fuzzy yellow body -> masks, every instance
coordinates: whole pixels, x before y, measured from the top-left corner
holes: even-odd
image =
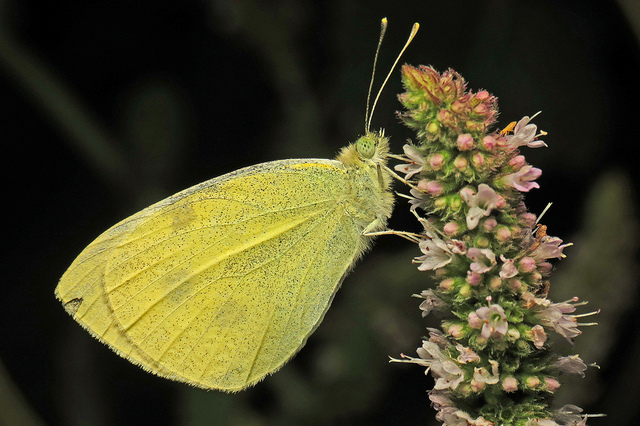
[[[158,375],[204,388],[237,391],[254,384],[286,363],[303,345],[321,321],[345,275],[369,245],[371,238],[362,233],[383,229],[392,209],[393,197],[390,191],[390,176],[385,168],[388,143],[382,134],[371,133],[343,149],[336,160],[309,159],[276,161],[253,166],[204,182],[157,203],[120,222],[102,234],[81,253],[61,278],[55,294],[76,321],[120,355]]]

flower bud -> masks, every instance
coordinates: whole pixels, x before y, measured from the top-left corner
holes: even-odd
[[[480,131],[484,130],[485,124],[484,122],[478,121],[474,121],[470,120],[465,123],[465,125],[468,130],[475,131]]]
[[[459,114],[463,112],[464,112],[465,107],[464,104],[456,100],[451,105],[451,110],[456,113]]]
[[[475,247],[481,248],[486,248],[488,247],[490,243],[489,239],[483,236],[479,236],[479,237],[475,239]]]
[[[542,274],[549,274],[552,270],[553,267],[551,263],[547,262],[542,262],[537,265],[538,271]]]
[[[475,191],[468,187],[463,187],[459,192],[460,196],[464,198],[471,198],[476,195]]]
[[[511,376],[507,376],[509,377],[504,378],[502,383],[502,387],[505,392],[513,392],[517,390],[518,388],[518,384],[517,380],[513,377]]]
[[[476,169],[481,169],[485,161],[485,159],[484,155],[480,153],[477,153],[473,155],[471,160],[473,164]]]
[[[494,137],[489,135],[486,135],[482,140],[482,144],[483,146],[486,150],[491,151],[496,147],[497,143]]]
[[[475,99],[482,102],[483,101],[488,100],[491,96],[489,92],[485,90],[479,90],[475,95]]]
[[[468,325],[472,328],[477,329],[481,328],[484,324],[484,322],[480,319],[476,313],[477,312],[470,312],[468,315]]]
[[[490,232],[497,226],[497,222],[495,218],[491,216],[486,219],[485,219],[483,223],[483,227],[486,232]]]
[[[526,212],[520,215],[520,221],[524,227],[528,228],[532,228],[535,226],[537,218],[535,214],[527,212]]]
[[[468,165],[468,161],[466,158],[459,156],[454,160],[454,165],[457,169],[461,171],[465,171],[467,169]]]
[[[494,290],[495,290],[499,289],[502,285],[502,281],[499,277],[495,276],[493,276],[490,281],[489,284],[490,288]]]
[[[447,110],[443,109],[438,112],[437,117],[439,121],[446,124],[451,122],[452,118],[452,114]]]
[[[448,222],[444,227],[443,229],[446,234],[450,236],[452,236],[456,235],[459,229],[459,225],[455,222]]]
[[[482,283],[482,275],[475,272],[473,272],[469,271],[467,274],[466,281],[469,285],[473,286],[477,286]]]
[[[465,285],[464,285],[460,288],[459,293],[461,296],[466,298],[470,296],[472,292],[471,289],[471,287],[467,284]]]
[[[547,390],[552,393],[556,391],[560,386],[560,385],[559,381],[554,378],[548,377],[547,377],[543,380],[545,380]]]
[[[446,207],[447,203],[447,201],[446,197],[440,197],[436,199],[434,203],[435,207],[439,209]]]
[[[439,286],[444,290],[449,290],[447,289],[451,288],[454,283],[454,280],[450,278],[448,278],[440,282]]]
[[[461,205],[462,202],[460,197],[456,195],[452,198],[450,200],[449,204],[451,209],[455,211],[457,211],[460,209]]]
[[[464,134],[460,134],[457,139],[457,145],[459,150],[462,151],[467,151],[473,148],[474,146],[474,142],[473,138],[470,134],[466,133]]]
[[[508,241],[511,237],[511,233],[507,226],[501,226],[499,228],[498,226],[496,233],[496,237],[499,241],[504,242]]]
[[[510,160],[508,164],[512,167],[514,171],[517,171],[521,169],[526,163],[525,157],[521,155],[517,155]]]
[[[509,287],[515,291],[517,291],[521,289],[522,287],[522,283],[520,280],[513,278],[515,279],[510,279],[508,283],[509,283]]]
[[[447,332],[453,337],[456,339],[460,339],[464,336],[465,332],[464,334],[463,326],[460,324],[452,324],[449,328]]]
[[[428,160],[429,164],[433,170],[439,170],[442,166],[444,163],[444,156],[441,154],[437,153],[428,157]]]
[[[537,388],[540,384],[540,380],[535,376],[530,376],[526,378],[525,383],[528,388],[533,389]]]
[[[439,127],[436,121],[432,122],[427,126],[427,132],[431,133],[432,134],[437,134],[439,130]]]
[[[529,257],[523,257],[519,262],[518,261],[519,269],[523,272],[527,273],[532,272],[536,269],[536,262],[533,258]]]
[[[479,392],[483,390],[486,386],[487,385],[483,382],[477,381],[474,379],[472,379],[471,383],[471,387],[475,392]]]
[[[473,392],[469,384],[463,382],[456,388],[456,392],[464,397],[468,397],[472,395],[474,393]]]
[[[426,192],[434,196],[438,196],[438,195],[442,194],[444,188],[443,187],[439,182],[435,181],[428,181],[425,188]]]
[[[486,113],[487,111],[487,106],[482,103],[477,105],[473,108],[474,113],[482,115]]]
[[[511,327],[509,327],[509,329],[507,333],[508,340],[513,342],[514,341],[518,340],[521,336],[520,332],[515,328]]]

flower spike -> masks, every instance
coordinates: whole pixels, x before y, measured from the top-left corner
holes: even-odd
[[[417,350],[418,357],[401,356],[397,361],[418,364],[434,377],[436,386],[428,393],[437,418],[445,425],[585,425],[588,417],[577,407],[570,405],[554,412],[548,405],[551,396],[561,385],[559,373],[583,374],[588,367],[578,356],[560,357],[554,354],[550,334],[557,333],[570,343],[583,332],[580,328],[596,323],[580,323],[579,319],[599,312],[575,313],[584,303],[575,298],[557,304],[547,298],[550,284],[546,278],[553,269],[552,261],[563,258],[566,245],[560,238],[547,235],[547,227],[538,223],[541,217],[528,212],[523,200],[524,193],[541,186],[536,181],[541,175],[541,170],[529,164],[519,150],[524,147],[535,148],[548,146],[539,138],[548,135],[531,122],[538,114],[512,122],[501,131],[492,129],[498,114],[497,99],[486,91],[468,91],[466,81],[452,69],[441,74],[431,67],[405,65],[402,69],[405,92],[398,97],[406,109],[398,116],[418,137],[404,146],[403,162],[395,167],[411,185],[409,200],[411,211],[424,226],[423,236],[414,238],[421,253],[413,259],[419,270],[433,273],[438,285],[415,296],[422,299],[419,309],[424,317],[435,311],[445,315],[441,325],[442,331],[432,329]],[[426,219],[417,215],[418,208],[427,213]]]

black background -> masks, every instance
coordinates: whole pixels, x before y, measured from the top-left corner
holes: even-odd
[[[53,295],[56,282],[81,249],[110,225],[159,199],[197,183],[244,166],[281,158],[308,157],[328,158],[363,132],[365,101],[380,19],[387,15],[390,27],[380,55],[377,86],[402,46],[414,21],[422,27],[401,62],[432,65],[442,71],[451,67],[463,75],[473,90],[486,89],[499,97],[500,126],[542,110],[535,122],[546,131],[549,148],[523,151],[529,162],[542,169],[541,188],[527,195],[529,209],[539,213],[550,200],[555,203],[544,219],[550,234],[575,242],[552,282],[558,301],[576,294],[602,310],[599,328],[586,328],[575,349],[559,341],[559,351],[581,354],[587,363],[597,362],[602,369],[589,368],[587,379],[571,380],[558,400],[580,404],[587,412],[609,414],[589,424],[631,424],[637,414],[639,337],[637,322],[637,189],[640,56],[633,12],[611,1],[404,1],[174,1],[39,1],[0,2],[0,124],[4,225],[1,264],[0,359],[4,368],[0,421],[55,424],[435,424],[426,392],[432,385],[419,366],[387,364],[387,355],[413,354],[427,325],[410,295],[431,285],[428,276],[418,273],[409,261],[420,252],[402,239],[383,238],[346,281],[321,327],[291,364],[249,391],[234,396],[202,391],[151,376],[118,357],[79,328],[65,313]],[[411,135],[395,118],[401,86],[397,69],[382,95],[372,125],[386,129],[396,154]],[[390,225],[398,229],[418,229],[402,201]]]

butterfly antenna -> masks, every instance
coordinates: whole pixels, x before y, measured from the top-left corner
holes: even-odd
[[[366,133],[369,133],[369,121],[370,98],[373,84],[374,80],[377,61],[382,42],[387,28],[388,22],[386,17],[381,20],[381,27],[379,39],[376,51],[374,58],[372,76],[371,75],[370,85],[368,90],[366,106],[365,121],[365,129]]]
[[[375,108],[380,95],[397,64],[404,52],[411,42],[417,33],[419,29],[419,23],[415,22],[413,26],[410,34],[407,41],[395,61],[383,83],[377,94],[372,106],[370,115],[368,115],[369,108],[368,110],[369,99],[367,102],[367,112],[368,118],[365,118],[366,122],[365,127],[366,132],[368,133]],[[382,36],[386,27],[386,18],[385,18],[382,25],[383,27],[379,44],[378,49],[382,40]],[[376,51],[376,60],[379,53]],[[375,59],[374,61],[374,70],[375,68]],[[373,77],[371,83],[373,85]]]

